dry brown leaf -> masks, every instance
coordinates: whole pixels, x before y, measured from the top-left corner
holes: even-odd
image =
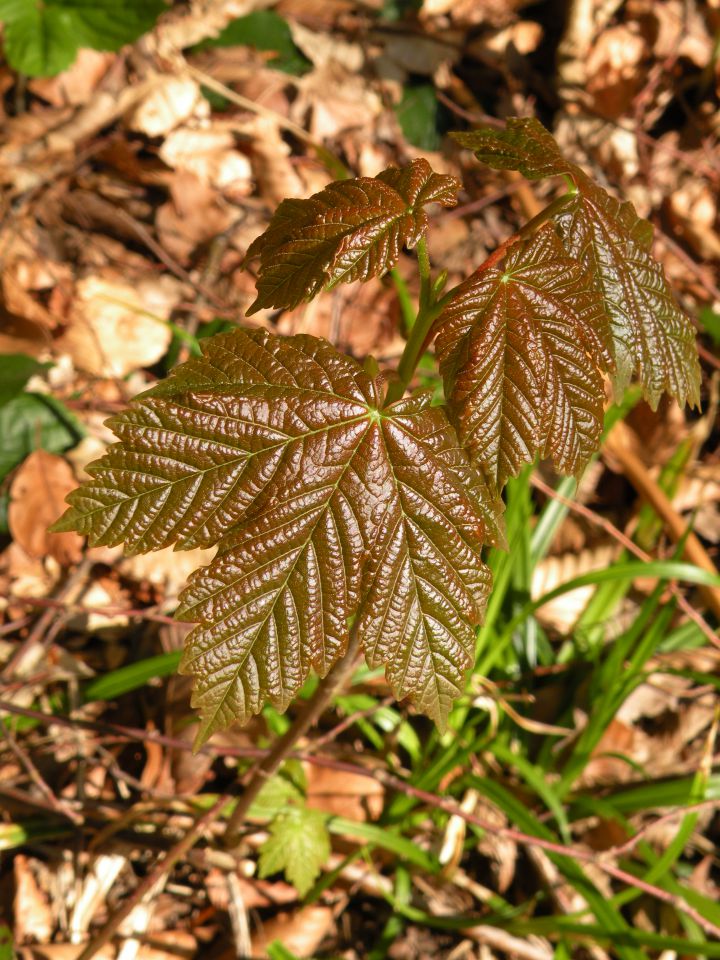
[[[75,365],[99,377],[123,377],[137,369],[152,365],[162,358],[168,349],[172,335],[166,322],[182,295],[182,286],[173,278],[166,275],[143,279],[133,285],[114,276],[93,275],[78,282],[69,327],[57,344],[58,350],[69,353]]]
[[[295,197],[305,197],[309,195],[289,158],[292,150],[282,137],[279,126],[272,116],[256,116],[249,128],[253,148],[251,159],[259,193],[272,208],[278,205],[283,199]]]
[[[113,53],[102,52],[82,47],[78,52],[76,59],[68,69],[53,77],[32,78],[27,85],[30,92],[56,107],[84,105],[88,102],[110,67],[117,60]]]
[[[543,35],[542,25],[534,21],[519,21],[501,29],[495,31],[488,36],[482,35],[468,46],[467,53],[475,55],[482,60],[489,58],[506,58],[512,48],[517,53],[525,56],[535,51],[542,41]]]
[[[334,920],[332,908],[321,906],[307,906],[291,914],[281,913],[263,924],[262,930],[252,938],[253,948],[253,956],[265,956],[267,948],[274,940],[278,940],[292,953],[300,957],[312,957],[322,941],[332,928]]]
[[[47,527],[56,521],[65,509],[64,497],[77,486],[77,482],[70,466],[63,458],[42,450],[37,450],[29,455],[15,473],[10,490],[10,504],[8,510],[8,524],[12,537],[30,557],[41,558],[52,555],[63,567],[78,562],[82,556],[83,538],[75,533],[48,533]]]
[[[362,76],[351,72],[336,62],[331,60],[300,79],[298,83],[298,98],[292,103],[291,118],[301,126],[307,122],[307,114],[310,113],[310,134],[316,140],[332,139],[343,131],[359,129],[365,132],[374,128],[375,122],[384,109],[380,96],[370,88]]]
[[[398,66],[407,74],[414,74],[432,77],[441,65],[454,63],[460,56],[460,48],[453,44],[445,43],[427,36],[400,33],[396,35],[389,35],[385,42],[384,57]]]
[[[174,76],[162,76],[158,83],[137,106],[129,118],[128,123],[130,128],[151,137],[165,136],[181,124],[193,117],[201,118],[210,116],[209,104],[202,94],[198,83],[190,77]]]
[[[488,831],[477,845],[477,849],[486,856],[490,858],[493,872],[496,878],[497,890],[502,894],[508,889],[514,878],[517,858],[517,845],[514,841]],[[479,798],[476,803],[475,814],[484,821],[499,827],[507,827],[507,819],[502,811],[489,801],[483,798]]]
[[[635,24],[624,23],[607,28],[601,32],[589,55],[587,62],[587,91],[591,96],[594,107],[605,117],[618,117],[626,111],[645,81],[646,74],[641,66],[648,53],[646,42]]]
[[[223,203],[216,190],[190,173],[179,171],[170,180],[171,200],[159,207],[156,214],[155,224],[160,242],[164,249],[183,265],[189,264],[196,249],[227,229],[232,222],[233,214]]]
[[[548,557],[535,567],[532,579],[531,594],[533,601],[559,586],[581,575],[603,569],[609,565],[617,555],[619,548],[616,544],[607,544],[600,547]],[[595,588],[588,586],[571,591],[540,607],[536,615],[542,623],[555,629],[562,633],[567,633],[579,617]]]
[[[684,238],[702,260],[720,260],[720,236],[717,229],[718,217],[718,204],[717,195],[711,189],[707,183],[699,179],[692,179],[675,188],[668,198],[668,207],[673,224],[678,234]]]
[[[202,182],[218,188],[237,198],[249,195],[252,191],[252,167],[247,157],[235,148],[235,139],[231,131],[215,126],[204,128],[195,128],[184,126],[172,131],[166,138],[159,150],[160,158],[172,169],[191,173]]]
[[[317,68],[322,68],[332,63],[342,66],[350,73],[355,73],[363,68],[365,61],[365,52],[362,44],[344,41],[325,32],[314,32],[296,21],[290,21],[290,28],[293,41],[300,50],[312,63]]]
[[[53,314],[37,300],[33,296],[17,275],[17,264],[13,265],[4,270],[1,282],[2,288],[2,305],[5,310],[19,319],[29,322],[35,326],[51,330],[57,326],[61,319]]]
[[[305,771],[307,786],[306,794],[308,806],[339,816],[344,816],[357,821],[376,820],[383,811],[385,788],[372,778],[357,774],[306,764]]]
[[[13,907],[15,921],[14,928],[14,939],[16,944],[37,943],[43,944],[50,941],[55,927],[53,912],[47,894],[48,868],[43,862],[17,853],[13,861],[15,892]]]

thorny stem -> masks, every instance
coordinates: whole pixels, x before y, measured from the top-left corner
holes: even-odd
[[[229,819],[223,839],[224,847],[231,848],[237,845],[250,807],[270,777],[274,775],[286,758],[295,751],[298,742],[313,724],[317,721],[336,694],[345,684],[355,666],[360,646],[357,619],[351,630],[346,652],[326,676],[319,683],[314,693],[286,732],[278,738],[265,758],[256,764],[252,771],[250,778]]]

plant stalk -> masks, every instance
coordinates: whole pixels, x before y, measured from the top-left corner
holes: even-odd
[[[418,363],[435,335],[434,323],[445,305],[453,297],[454,289],[449,290],[441,299],[436,299],[433,289],[430,263],[426,241],[424,237],[418,242],[416,250],[421,283],[418,314],[413,324],[398,366],[398,378],[389,385],[385,402],[386,407],[402,398],[415,372]],[[576,194],[575,188],[552,201],[518,231],[505,241],[476,269],[475,275],[491,268],[505,257],[510,248],[520,240],[533,234],[543,223],[564,210]]]
[[[519,230],[502,243],[474,272],[476,275],[492,267],[505,257],[510,248],[520,240],[531,235],[544,223],[552,217],[562,212],[576,196],[577,190],[570,190],[553,200]]]
[[[410,331],[397,371],[399,377],[390,384],[385,401],[385,407],[402,398],[414,374],[418,363],[424,351],[424,344],[433,322],[438,313],[433,292],[430,263],[426,240],[423,236],[419,241],[416,248],[421,285],[418,312]]]
[[[239,842],[249,809],[266,783],[277,771],[283,762],[295,749],[298,742],[316,722],[351,675],[355,667],[360,647],[358,631],[358,619],[351,629],[346,653],[319,683],[314,693],[285,733],[277,739],[267,756],[253,767],[250,778],[229,819],[222,841],[225,848],[234,848]]]

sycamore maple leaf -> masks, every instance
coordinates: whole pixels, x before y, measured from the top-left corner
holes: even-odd
[[[334,182],[308,199],[287,199],[276,210],[266,231],[251,244],[246,258],[261,257],[257,285],[258,296],[249,310],[249,315],[265,307],[294,307],[302,301],[311,299],[324,288],[380,275],[395,265],[403,246],[413,247],[427,230],[426,204],[436,202],[446,206],[454,206],[459,185],[455,178],[434,173],[425,159],[417,159],[405,168],[391,168],[372,178],[364,177]]]
[[[449,403],[460,437],[491,485],[498,489],[526,463],[532,462],[538,452],[551,457],[560,471],[579,474],[598,447],[602,424],[604,391],[599,367],[607,369],[613,364],[604,343],[606,322],[600,297],[579,265],[566,254],[552,226],[547,223],[530,242],[517,245],[508,255],[503,269],[482,270],[461,284],[438,320],[439,332],[436,345]]]
[[[681,402],[699,406],[700,371],[692,325],[676,304],[661,266],[651,255],[652,225],[639,217],[631,203],[617,201],[589,178],[578,166],[564,159],[554,139],[535,118],[510,118],[504,130],[485,129],[453,135],[463,145],[474,151],[479,160],[499,169],[516,169],[529,179],[564,175],[574,183],[572,194],[554,222],[569,255],[579,261],[601,295],[609,323],[607,344],[615,360],[614,382],[617,394],[621,394],[635,373],[639,376],[648,400],[654,408],[665,391]]]
[[[427,393],[382,408],[379,386],[355,361],[313,337],[279,338],[260,331],[239,331],[211,339],[202,357],[191,360],[109,423],[121,440],[87,470],[92,478],[68,496],[71,507],[54,529],[86,532],[92,544],[123,544],[130,551],[220,543],[218,558],[194,575],[182,596],[178,617],[199,623],[189,636],[181,669],[195,678],[193,701],[202,719],[197,745],[234,720],[245,721],[268,700],[285,710],[313,667],[323,677],[348,646],[348,621],[354,617],[369,664],[385,666],[396,697],[408,696],[442,727],[474,653],[474,626],[480,619],[491,579],[479,556],[483,541],[499,542],[499,505],[467,458],[442,407],[432,407]]]

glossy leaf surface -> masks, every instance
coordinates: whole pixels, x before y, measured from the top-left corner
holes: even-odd
[[[526,463],[532,462],[538,452],[552,458],[560,471],[578,474],[598,447],[601,430],[604,392],[600,368],[610,368],[612,360],[604,344],[607,324],[600,297],[576,262],[567,255],[552,226],[547,223],[530,242],[515,247],[506,258],[505,268],[484,270],[463,283],[440,317],[437,348],[450,406],[462,442],[470,451],[491,485],[498,489]]]
[[[203,357],[192,359],[155,390],[137,399],[129,411],[111,421],[120,441],[89,470],[93,477],[70,496],[71,508],[56,527],[88,533],[92,543],[125,543],[130,550],[221,543],[218,558],[194,575],[181,598],[180,617],[199,624],[189,637],[181,669],[195,677],[193,702],[203,717],[197,744],[236,719],[245,721],[268,700],[284,710],[313,668],[323,677],[348,646],[348,618],[355,617],[369,663],[385,665],[396,696],[411,696],[420,709],[442,725],[472,658],[475,631],[489,587],[489,575],[479,556],[484,541],[498,542],[496,505],[462,449],[442,407],[431,407],[429,394],[381,408],[377,385],[356,362],[312,337],[276,338],[262,331],[239,331],[211,339]]]
[[[413,247],[427,229],[426,204],[436,202],[449,206],[454,206],[459,185],[454,178],[434,173],[426,161],[418,158],[405,168],[390,168],[375,177],[336,181],[308,199],[288,199],[279,205],[267,229],[248,249],[248,258],[261,257],[257,285],[258,296],[247,314],[268,307],[290,308],[337,284],[368,279],[386,272],[396,263],[403,246]]]
[[[652,225],[638,216],[631,202],[618,202],[585,175],[580,168],[564,159],[553,137],[533,117],[508,120],[506,130],[485,129],[455,136],[461,144],[475,151],[478,159],[498,169],[517,169],[529,179],[560,175],[569,176],[574,184],[573,194],[554,222],[570,256],[580,262],[602,296],[611,334],[608,343],[615,360],[615,388],[619,395],[635,374],[639,377],[649,402],[655,407],[665,391],[681,403],[699,404],[700,374],[693,327],[675,302],[661,266],[651,255]]]

